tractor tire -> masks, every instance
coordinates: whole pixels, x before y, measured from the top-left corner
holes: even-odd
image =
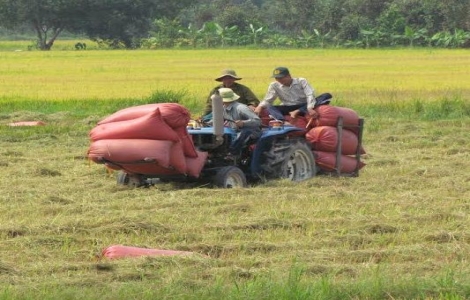
[[[222,188],[243,188],[247,186],[247,182],[246,177],[242,170],[237,167],[233,166],[227,166],[218,170],[214,177],[213,181],[216,186]]]
[[[305,180],[314,177],[317,171],[316,169],[314,157],[310,147],[304,140],[288,140],[286,141],[276,142],[269,151],[265,152],[265,160],[261,167],[264,173],[267,178],[284,178],[295,182]]]
[[[140,187],[144,185],[146,185],[140,175],[131,175],[125,172],[121,171],[119,171],[117,175],[117,184],[120,185],[126,185],[134,187]]]

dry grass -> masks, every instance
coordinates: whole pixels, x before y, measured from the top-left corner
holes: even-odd
[[[380,114],[366,119],[365,144],[367,165],[357,178],[318,177],[298,184],[284,181],[275,181],[241,190],[221,190],[195,185],[160,184],[146,189],[131,189],[119,186],[102,166],[89,163],[84,157],[88,145],[87,134],[99,117],[93,117],[72,122],[68,113],[45,114],[25,113],[40,118],[49,125],[33,128],[0,128],[0,169],[3,176],[0,182],[0,281],[7,287],[5,299],[17,296],[60,298],[79,298],[122,299],[129,298],[152,299],[155,295],[175,299],[218,298],[222,295],[232,295],[233,299],[306,298],[301,296],[302,289],[289,295],[284,288],[292,286],[291,278],[297,269],[302,270],[297,283],[326,288],[330,298],[375,299],[398,299],[469,296],[470,224],[470,179],[469,118],[428,121],[384,118]],[[379,65],[379,52],[352,52],[342,57],[344,68],[321,69],[323,62],[338,55],[337,51],[317,53],[311,61],[312,69],[302,65],[302,59],[283,59],[298,74],[315,74],[314,79],[323,89],[346,96],[354,90],[367,90],[360,82],[376,80],[378,101],[373,92],[351,101],[388,102],[395,91],[401,92],[404,101],[436,93],[434,84],[424,85],[433,74],[432,67],[424,67],[406,80],[387,85],[392,74],[378,74],[380,68],[366,67],[372,61]],[[197,90],[204,96],[212,85],[208,80],[222,68],[237,61],[241,67],[240,58],[227,55],[214,58],[212,67],[186,73],[181,71],[183,65],[192,66],[201,65],[201,58],[179,60],[177,51],[169,72],[134,73],[151,56],[159,61],[170,52],[129,52],[127,59],[123,52],[87,53],[80,65],[96,63],[114,70],[97,76],[131,80],[128,89],[145,94],[162,84],[170,88],[199,86]],[[190,257],[144,258],[110,261],[99,258],[100,250],[112,244],[193,251],[198,254]],[[238,68],[248,82],[253,82],[259,94],[269,79],[258,75],[270,73],[273,57],[268,51],[252,60],[265,66],[261,69]],[[100,89],[106,90],[106,97],[120,95],[114,89],[125,95],[127,90],[113,80],[94,85],[88,77],[68,75],[67,82],[74,78],[87,85],[86,97],[98,97]],[[443,77],[451,92],[458,91],[468,101],[468,84],[460,79],[459,84]],[[418,57],[412,52],[392,52],[404,56],[401,61],[391,60],[383,63],[401,71],[403,61]],[[438,61],[451,52],[421,52],[419,57],[428,55],[433,65],[447,65]],[[263,289],[267,295],[238,294],[234,286],[244,289]],[[21,118],[22,112],[3,113],[2,124]],[[133,84],[143,87],[137,77],[147,81],[152,77],[156,84],[141,91]],[[327,85],[327,78],[339,77],[355,69],[354,74]],[[448,68],[439,71],[453,78],[454,64],[447,62]],[[65,69],[73,67],[68,53],[49,53],[67,57]],[[117,67],[126,60],[132,63],[127,72]],[[13,92],[2,90],[3,97],[11,97]],[[72,92],[63,98],[74,98],[80,95]],[[154,79],[165,74],[165,83]],[[276,297],[271,290],[287,293]],[[334,287],[344,292],[334,296]],[[265,286],[264,278],[268,278],[272,286]],[[30,91],[24,91],[21,97],[31,96]],[[72,293],[83,289],[82,295]]]

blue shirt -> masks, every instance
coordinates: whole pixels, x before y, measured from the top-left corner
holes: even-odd
[[[248,128],[259,129],[261,125],[261,120],[258,115],[253,112],[247,105],[235,101],[224,107],[224,114],[223,112],[224,119],[229,121],[229,126],[236,130],[240,130],[233,121],[242,120],[244,124],[243,125],[244,128]]]

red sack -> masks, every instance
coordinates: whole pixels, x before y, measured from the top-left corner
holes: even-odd
[[[170,166],[170,155],[173,148],[174,142],[170,141],[162,140],[132,139],[130,140],[122,139],[110,139],[106,140],[100,140],[92,142],[88,151],[88,157],[96,163],[101,163],[101,158],[111,162],[119,164],[124,163],[124,164],[149,165],[149,164],[161,166],[167,168]]]
[[[41,121],[19,121],[17,122],[10,123],[7,125],[11,127],[22,126],[43,126],[47,124]]]
[[[262,109],[259,115],[259,116],[261,120],[262,126],[269,126],[269,121],[270,123],[271,119],[269,116],[269,113],[267,109]]]
[[[193,177],[199,177],[200,173],[206,162],[206,161],[208,154],[207,152],[203,152],[197,151],[197,157],[195,158],[191,158],[187,157],[186,160],[187,170],[187,174]]]
[[[147,105],[142,105],[130,107],[123,109],[120,110],[112,114],[98,122],[98,126],[99,125],[107,123],[123,121],[129,120],[141,117],[153,111],[157,108],[158,108],[157,104],[145,104]]]
[[[184,155],[187,157],[196,158],[198,155],[195,148],[192,137],[193,136],[188,133],[186,126],[182,127],[179,127],[174,129],[182,144]]]
[[[170,153],[170,167],[174,168],[177,172],[181,174],[185,174],[187,168],[185,155],[184,154],[183,145],[181,142],[177,142],[175,143],[174,143]]]
[[[331,152],[317,151],[313,151],[315,159],[315,163],[323,170],[330,172],[336,172],[336,154]],[[345,155],[341,155],[341,164],[340,173],[353,173],[358,165],[358,171],[366,165],[360,161],[358,162],[355,157]]]
[[[122,168],[129,173],[138,174],[148,175],[152,175],[156,177],[162,176],[173,175],[186,175],[197,178],[200,176],[200,173],[206,162],[208,154],[207,152],[201,152],[197,151],[197,158],[183,157],[186,165],[186,169],[182,172],[172,167],[168,168],[155,164],[142,164],[138,165],[134,164],[122,164]]]
[[[312,144],[312,149],[314,150],[330,152],[336,152],[338,139],[338,132],[336,127],[328,126],[318,126],[320,127],[315,127],[309,130],[305,136],[308,141]],[[346,130],[342,130],[342,139],[341,143],[342,147],[342,154],[347,155],[352,155],[356,154],[357,149],[358,145],[358,139],[356,135],[352,131]],[[360,154],[365,154],[365,150],[361,147]]]
[[[120,110],[105,118],[98,122],[98,125],[114,122],[124,121],[133,119],[141,117],[159,108],[162,118],[170,127],[174,128],[183,126],[186,127],[190,119],[190,112],[184,107],[179,104],[175,103],[155,103],[153,104],[148,104],[136,106],[131,107]]]
[[[306,128],[308,121],[305,116],[298,116],[295,118],[291,118],[290,115],[286,115],[288,116],[285,116],[285,120],[294,126],[304,129],[306,129]]]
[[[151,112],[143,116],[134,119],[101,124],[92,129],[89,134],[92,141],[95,141],[105,139],[142,139],[165,140],[178,141],[179,138],[177,133],[165,123],[158,108],[156,108]]]
[[[162,116],[162,118],[168,125],[174,129],[179,128],[186,128],[191,117],[189,111],[184,107],[176,103],[160,103],[157,104]]]
[[[353,110],[348,108],[340,107],[329,105],[322,105],[314,109],[318,113],[318,117],[313,121],[315,127],[320,126],[332,126],[336,127],[340,116],[343,118],[343,127],[351,126],[350,128],[346,128],[356,133],[357,134],[359,122],[359,117],[357,113]]]
[[[105,257],[111,259],[124,258],[129,257],[152,256],[165,256],[184,255],[188,255],[193,254],[193,252],[172,250],[168,250],[154,249],[133,247],[129,246],[118,245],[114,245],[106,248],[102,250],[102,257]]]

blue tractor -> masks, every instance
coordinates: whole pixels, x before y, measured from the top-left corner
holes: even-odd
[[[235,160],[227,160],[228,147],[237,134],[233,129],[224,126],[222,135],[215,135],[212,127],[191,128],[187,131],[192,135],[195,146],[199,149],[208,152],[208,158],[199,178],[211,180],[216,186],[225,188],[244,187],[250,182],[261,181],[278,178],[287,178],[293,181],[300,181],[313,177],[316,173],[315,161],[310,147],[304,137],[304,130],[298,127],[275,124],[263,129],[261,137],[254,141],[247,140],[241,156]]]
[[[189,123],[187,129],[192,138],[195,148],[200,151],[207,152],[207,158],[198,177],[191,177],[183,174],[171,175],[154,174],[150,175],[136,174],[130,174],[120,170],[117,179],[118,184],[138,186],[146,185],[161,181],[165,182],[178,181],[187,181],[208,182],[218,187],[227,188],[246,187],[248,183],[278,178],[285,178],[296,181],[308,179],[316,175],[317,171],[313,154],[310,146],[305,138],[305,130],[294,126],[285,126],[274,121],[267,127],[263,128],[262,134],[257,140],[247,140],[241,156],[234,160],[227,159],[228,150],[231,142],[236,138],[237,134],[233,129],[224,126],[222,102],[220,96],[214,95],[212,100],[213,118],[210,125],[194,121]]]

